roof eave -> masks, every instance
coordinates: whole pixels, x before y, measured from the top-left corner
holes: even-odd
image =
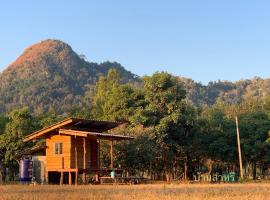
[[[84,119],[74,118],[70,118],[63,120],[52,125],[35,132],[26,136],[23,140],[23,142],[27,142],[33,140],[43,138],[44,134],[45,134],[54,130],[60,128],[73,122],[88,121],[97,121],[99,120],[94,120]],[[123,123],[121,122],[109,122],[111,123],[115,123],[117,126]],[[108,122],[106,121],[99,121],[100,122]]]

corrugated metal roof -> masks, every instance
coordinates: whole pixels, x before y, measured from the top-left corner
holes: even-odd
[[[89,119],[69,118],[64,120],[63,120],[52,125],[35,132],[26,136],[24,139],[25,142],[30,140],[39,138],[50,132],[51,132],[60,128],[67,128],[79,130],[84,130],[98,132],[103,132],[114,128],[122,124],[121,122],[105,121],[95,120]]]

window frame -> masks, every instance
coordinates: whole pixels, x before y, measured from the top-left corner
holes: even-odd
[[[54,155],[62,155],[63,153],[63,142],[55,142],[54,145]]]

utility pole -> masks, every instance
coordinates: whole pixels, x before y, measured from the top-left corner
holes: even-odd
[[[240,178],[243,179],[243,175],[242,160],[241,150],[240,139],[240,135],[238,123],[238,118],[236,115],[236,122],[237,136],[238,149],[239,159],[240,174]]]

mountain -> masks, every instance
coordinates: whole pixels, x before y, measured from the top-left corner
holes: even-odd
[[[139,77],[125,69],[121,64],[114,62],[95,63],[86,61],[83,57],[75,53],[69,45],[61,41],[48,39],[40,42],[29,47],[11,64],[0,74],[0,113],[9,111],[17,107],[28,106],[34,114],[44,113],[53,110],[59,113],[64,113],[76,108],[81,108],[90,100],[85,100],[85,97],[91,97],[91,92],[94,85],[100,76],[106,75],[109,69],[114,68],[120,72],[124,82],[138,83],[140,81]],[[187,92],[187,98],[194,106],[212,105],[219,99],[231,104],[240,102],[251,97],[267,97],[270,93],[270,79],[263,79],[256,77],[250,80],[241,80],[236,82],[222,81],[211,82],[206,85],[195,82],[194,80],[183,77],[178,77],[179,81],[183,84]]]
[[[69,45],[61,41],[48,39],[50,40],[42,41],[29,47],[11,64],[0,74],[0,113],[5,112],[17,107],[24,106],[28,106],[35,113],[42,113],[54,110],[61,113],[67,111],[72,107],[81,105],[84,94],[91,91],[91,89],[100,76],[106,75],[109,69],[115,68],[120,72],[124,82],[131,82],[138,81],[138,77],[125,69],[119,63],[113,62],[106,62],[99,64],[86,61],[73,51]]]

